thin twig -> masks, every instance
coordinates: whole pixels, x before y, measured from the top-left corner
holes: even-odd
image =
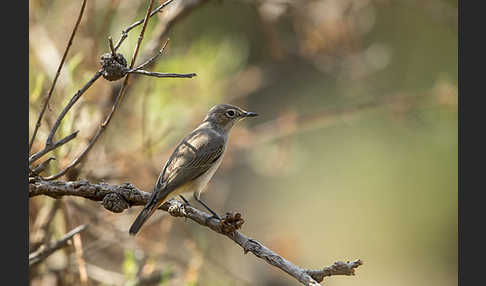
[[[56,158],[54,157],[50,157],[44,161],[34,168],[31,173],[35,175],[38,175],[44,171],[48,166],[52,160],[56,160]]]
[[[41,262],[53,253],[58,250],[66,246],[69,240],[75,235],[86,229],[87,223],[83,225],[79,226],[72,230],[57,241],[41,247],[33,253],[29,254],[29,268]]]
[[[94,145],[97,140],[111,120],[111,119],[121,100],[124,94],[125,89],[127,85],[130,74],[127,74],[125,77],[121,87],[117,96],[110,112],[98,129],[96,133],[89,143],[85,150],[74,160],[69,165],[59,172],[44,179],[49,180],[53,180],[58,178],[66,173],[70,169],[79,163],[86,155]],[[143,24],[132,59],[129,69],[132,69],[135,63],[146,28],[148,21],[150,12],[153,6],[154,0],[151,0],[145,16]]]
[[[251,252],[256,256],[268,263],[284,271],[305,285],[317,286],[324,277],[335,275],[354,275],[354,269],[362,265],[362,260],[357,260],[350,262],[342,262],[338,261],[331,266],[318,270],[311,270],[302,268],[292,263],[266,247],[261,243],[248,237],[242,233],[234,229],[230,231],[226,230],[225,219],[221,220],[214,218],[209,214],[194,208],[174,199],[172,199],[162,204],[161,209],[176,217],[184,217],[190,219],[199,224],[207,227],[216,232],[226,236],[242,247],[245,253]],[[108,210],[115,212],[121,212],[125,209],[135,206],[142,206],[146,204],[150,197],[150,193],[139,190],[131,184],[127,183],[120,185],[110,185],[105,183],[93,184],[85,180],[81,181],[69,182],[56,181],[52,182],[38,179],[29,183],[29,197],[44,195],[59,199],[63,196],[77,196],[96,201],[101,201],[103,206]]]
[[[127,73],[135,74],[139,74],[148,76],[152,76],[160,78],[191,78],[197,75],[195,73],[183,74],[171,73],[167,73],[151,72],[143,70],[132,70],[134,71],[130,71]]]
[[[117,51],[120,46],[125,39],[127,38],[129,31],[141,24],[144,23],[145,19],[143,19],[135,22],[128,27],[124,30],[122,31],[122,35],[120,39],[117,43],[115,47],[115,51]],[[151,17],[160,11],[174,0],[168,0],[155,9],[150,13],[149,17]]]
[[[65,137],[64,138],[57,141],[53,144],[46,146],[45,147],[45,148],[40,151],[29,157],[29,164],[31,164],[38,159],[47,153],[67,143],[76,137],[79,131],[80,130],[76,130],[76,131]]]
[[[29,159],[29,164],[31,164],[35,161],[40,158],[47,153],[57,148],[66,143],[70,140],[74,138],[70,138],[73,134],[77,135],[77,131],[61,140],[57,141],[54,145],[52,142],[54,136],[61,122],[67,113],[71,108],[91,85],[102,75],[102,70],[98,70],[92,78],[80,89],[76,93],[71,99],[61,112],[52,128],[51,129],[45,144],[45,148],[32,155]],[[70,139],[66,141],[69,136]]]
[[[197,75],[195,73],[183,74],[171,73],[167,73],[151,72],[143,70],[141,69],[155,61],[163,52],[166,46],[169,41],[169,39],[167,39],[163,46],[157,53],[142,64],[137,67],[131,69],[127,71],[127,73],[142,74],[142,75],[158,77],[159,78],[191,78],[195,76]]]
[[[55,134],[61,122],[67,113],[72,107],[86,91],[86,90],[90,88],[95,81],[102,75],[102,71],[100,68],[93,76],[83,87],[76,92],[62,111],[56,120],[56,121],[51,130],[47,139],[46,144],[48,146],[52,144],[52,141]]]
[[[41,125],[41,120],[48,105],[48,103],[51,97],[56,83],[65,60],[67,56],[69,50],[71,46],[81,19],[84,12],[87,0],[83,0],[82,6],[75,25],[69,40],[58,68],[52,84],[45,102],[37,121],[31,140],[29,146],[29,154],[31,149],[38,130]]]
[[[150,42],[146,45],[148,49],[146,52],[142,53],[141,58],[144,59],[150,58],[155,53],[159,50],[160,44],[166,38],[168,33],[175,23],[176,23],[188,15],[194,10],[204,4],[210,2],[207,0],[186,0],[180,1],[173,5],[172,9],[168,10],[160,20],[154,33],[157,33]],[[153,15],[160,10],[163,7],[161,6],[154,10]],[[126,93],[134,85],[132,84],[125,89],[127,89]],[[115,89],[113,89],[112,96],[115,97]],[[166,1],[163,5],[166,5],[170,3],[170,1]],[[151,62],[146,66],[150,66],[155,62]],[[139,77],[136,77],[132,80],[135,80]],[[133,24],[139,24],[138,22]]]
[[[110,35],[108,38],[110,50],[113,58],[116,58],[116,51],[114,47],[112,38]]]
[[[162,54],[170,39],[167,39],[161,49],[152,57],[142,64],[132,70],[127,71],[129,72],[132,72],[144,68],[144,67],[152,62]]]

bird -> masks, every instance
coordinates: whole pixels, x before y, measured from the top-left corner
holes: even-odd
[[[254,112],[250,112],[231,104],[219,104],[210,108],[200,125],[179,142],[163,168],[155,184],[150,198],[129,229],[129,235],[136,235],[142,226],[155,211],[166,199],[169,195],[174,196],[179,195],[187,205],[187,201],[181,194],[192,192],[195,199],[211,212],[213,217],[219,218],[219,216],[213,211],[200,199],[201,193],[215,173],[221,163],[228,141],[229,133],[235,123],[245,118],[254,117],[259,115]]]

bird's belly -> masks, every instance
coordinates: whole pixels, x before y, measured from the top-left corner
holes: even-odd
[[[214,164],[211,168],[210,168],[203,174],[196,179],[194,181],[195,187],[196,187],[194,191],[196,191],[200,193],[207,185],[210,180],[211,179],[221,163],[223,156],[221,156]]]
[[[198,187],[195,181],[191,181],[170,192],[170,197],[175,197],[179,195],[186,195],[197,191],[198,190],[197,186]]]

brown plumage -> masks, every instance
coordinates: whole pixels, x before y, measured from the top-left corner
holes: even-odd
[[[140,213],[130,228],[129,233],[134,236],[146,221],[165,200],[170,195],[175,196],[175,195],[192,191],[199,198],[201,192],[207,184],[219,166],[222,160],[231,127],[238,121],[243,118],[256,116],[257,114],[252,112],[248,112],[238,107],[227,104],[220,104],[211,108],[201,124],[178,144],[167,162],[156,183],[150,199],[144,208]]]

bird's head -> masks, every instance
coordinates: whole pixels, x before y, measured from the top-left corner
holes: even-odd
[[[204,120],[216,124],[220,127],[227,131],[229,131],[234,124],[240,120],[249,117],[255,117],[259,115],[254,112],[249,112],[242,109],[236,106],[228,104],[218,104],[210,109],[207,114]]]

